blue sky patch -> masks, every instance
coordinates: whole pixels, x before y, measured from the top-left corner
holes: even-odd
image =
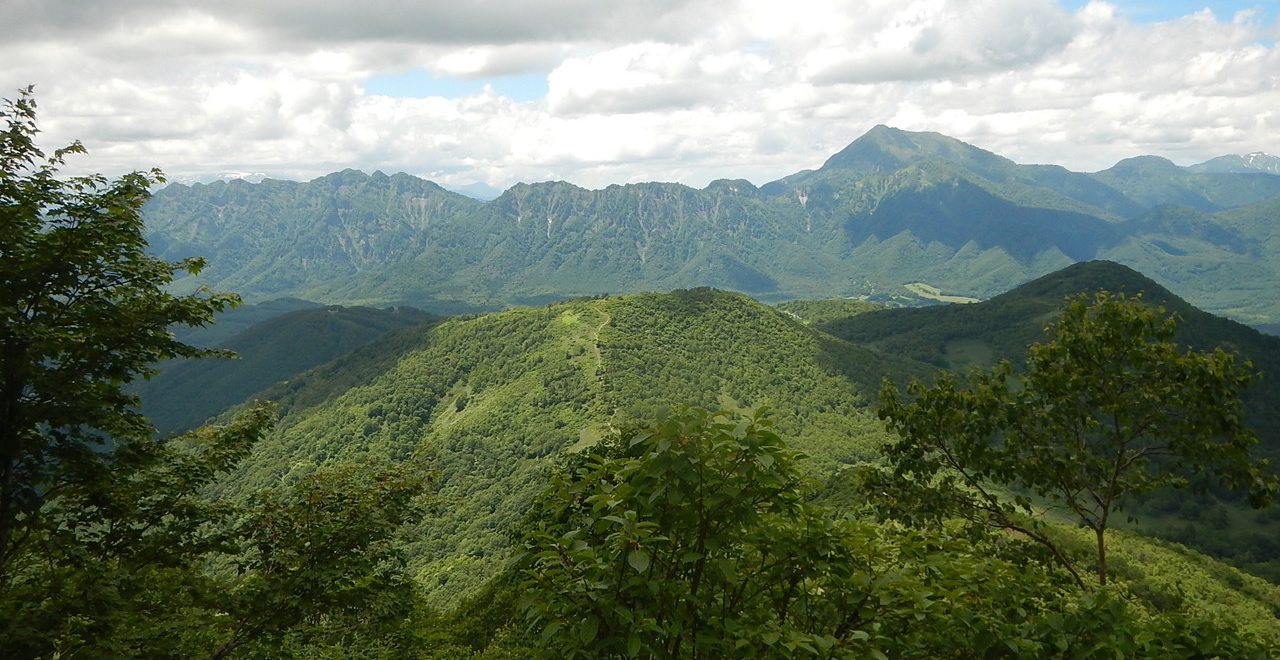
[[[1256,18],[1268,23],[1276,19],[1277,11],[1270,1],[1262,2],[1255,0],[1110,0],[1110,4],[1116,5],[1118,14],[1138,23],[1150,23],[1166,21],[1188,15],[1207,7],[1211,9],[1219,20],[1228,21],[1239,11],[1253,8],[1256,12]],[[1060,5],[1070,11],[1074,11],[1087,4],[1089,0],[1060,0]]]

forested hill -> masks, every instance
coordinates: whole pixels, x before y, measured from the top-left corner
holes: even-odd
[[[1137,271],[1115,262],[1098,261],[1079,263],[1037,279],[980,303],[912,308],[880,309],[867,313],[817,320],[815,327],[843,339],[943,368],[961,371],[973,365],[988,366],[998,359],[1020,360],[1029,344],[1047,339],[1044,330],[1067,296],[1100,289],[1143,295],[1144,300],[1165,307],[1180,318],[1178,339],[1201,351],[1220,347],[1238,354],[1266,376],[1246,394],[1247,409],[1254,426],[1261,432],[1268,455],[1280,456],[1280,377],[1280,338],[1265,334],[1242,324],[1200,310]]]
[[[1238,355],[1239,361],[1247,361],[1264,376],[1244,393],[1245,416],[1260,438],[1255,452],[1280,467],[1280,339],[1230,320],[1201,311],[1133,269],[1111,262],[1078,263],[980,303],[915,308],[877,309],[833,318],[829,313],[812,324],[837,337],[885,352],[961,372],[974,366],[986,366],[1005,358],[1020,366],[1029,343],[1046,341],[1045,326],[1052,321],[1066,297],[1101,288],[1133,295],[1142,293],[1144,300],[1160,305],[1179,316],[1177,340],[1200,351],[1222,348]],[[1222,497],[1198,498],[1169,492],[1136,503],[1133,509],[1144,532],[1183,542],[1274,579],[1280,579],[1280,568],[1275,562],[1280,519],[1268,512],[1255,513],[1244,502]]]
[[[285,295],[339,304],[409,304],[448,314],[476,305],[534,304],[574,296],[707,286],[742,291],[764,300],[863,296],[875,299],[918,298],[905,284],[921,283],[953,295],[985,298],[1080,260],[1109,259],[1135,267],[1201,308],[1253,324],[1280,320],[1280,250],[1270,231],[1280,190],[1280,176],[1262,171],[1200,171],[1152,158],[1135,158],[1093,175],[1047,165],[1023,165],[939,134],[905,132],[880,125],[831,158],[822,166],[758,187],[744,180],[723,179],[699,190],[673,183],[640,183],[588,190],[563,182],[519,184],[488,203],[473,200],[412,176],[342,171],[305,183],[276,181],[173,185],[159,191],[145,209],[151,244],[163,257],[206,256],[210,266],[197,280],[256,299]]]
[[[578,300],[448,320],[407,337],[404,330],[367,346],[354,355],[268,390],[262,396],[279,401],[284,415],[275,434],[260,443],[224,492],[245,494],[299,477],[326,463],[370,457],[404,458],[421,451],[431,456],[437,469],[439,515],[410,536],[414,568],[437,602],[449,601],[479,584],[504,564],[509,540],[506,532],[544,485],[545,470],[565,448],[589,446],[612,433],[650,419],[663,407],[684,403],[728,409],[771,407],[779,430],[807,454],[818,471],[874,457],[886,435],[870,410],[882,374],[923,375],[927,367],[843,342],[803,325],[792,317],[739,294],[700,288],[667,294],[643,294]]]
[[[981,303],[895,309],[856,300],[792,301],[773,308],[740,294],[708,289],[590,298],[441,320],[385,332],[425,318],[413,310],[311,309],[288,314],[250,328],[223,345],[241,352],[243,360],[205,360],[178,366],[145,385],[144,408],[165,428],[188,427],[236,401],[251,398],[277,401],[283,420],[276,434],[261,445],[224,492],[241,494],[293,480],[323,464],[366,457],[399,458],[426,451],[441,469],[442,517],[421,530],[412,553],[419,573],[446,600],[468,591],[493,570],[507,540],[505,533],[539,485],[543,469],[567,448],[582,448],[675,404],[744,410],[767,405],[784,435],[810,456],[818,472],[876,457],[886,435],[871,413],[880,379],[886,374],[901,382],[942,368],[959,370],[1005,358],[1020,362],[1028,343],[1045,340],[1044,328],[1067,296],[1100,288],[1138,294],[1175,312],[1183,319],[1181,338],[1200,348],[1220,346],[1236,351],[1266,373],[1280,373],[1280,340],[1198,310],[1132,269],[1108,261],[1073,265]],[[1207,521],[1174,517],[1178,537],[1269,575],[1250,524],[1197,539]],[[1263,454],[1280,455],[1279,382],[1267,377],[1247,395],[1248,415],[1263,437]],[[359,346],[357,350],[302,374],[301,370]],[[1187,509],[1186,515],[1204,516],[1213,501]]]

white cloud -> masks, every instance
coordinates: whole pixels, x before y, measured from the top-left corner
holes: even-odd
[[[1046,0],[1037,2],[1021,0],[975,0],[966,4],[939,0],[916,0],[912,2],[883,4],[868,20],[850,23],[837,40],[802,56],[802,73],[819,84],[846,83],[876,83],[894,81],[925,80],[988,73],[1032,64],[1069,43],[1075,30],[1066,13]]]
[[[0,85],[4,96],[35,82],[48,147],[81,138],[92,154],[71,164],[84,170],[114,172],[157,165],[177,176],[243,170],[304,179],[345,167],[411,172],[453,185],[481,181],[504,187],[520,180],[564,179],[592,187],[639,180],[678,180],[698,186],[721,176],[762,182],[817,165],[876,123],[943,132],[1023,162],[1057,162],[1076,169],[1101,169],[1124,157],[1150,152],[1188,163],[1231,152],[1280,151],[1280,23],[1265,23],[1263,14],[1202,12],[1159,23],[1133,23],[1113,4],[1095,1],[1071,13],[1048,0],[868,0],[854,5],[843,0],[660,0],[522,0],[339,2],[135,2],[131,0],[0,0],[0,13],[17,26],[0,45]],[[364,94],[363,82],[376,74],[417,69],[478,80],[509,74],[547,75],[547,98],[519,102],[487,89],[462,98],[392,98]]]

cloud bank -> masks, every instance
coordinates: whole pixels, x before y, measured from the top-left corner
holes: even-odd
[[[648,180],[678,181],[699,187],[720,176],[765,182],[816,165],[876,124],[945,133],[1022,162],[1051,162],[1090,172],[1137,154],[1158,154],[1187,165],[1226,153],[1280,152],[1280,22],[1262,10],[1219,15],[1208,9],[1161,22],[1132,21],[1119,6],[1096,0],[1070,10],[1051,0],[894,0],[777,2],[773,0],[519,0],[383,0],[379,2],[202,0],[0,0],[0,13],[12,27],[0,45],[0,96],[35,83],[46,147],[81,139],[91,152],[71,167],[111,173],[157,166],[177,178],[252,171],[280,178],[307,179],[341,168],[408,172],[452,186],[483,182],[502,189],[518,181],[565,180],[589,187]],[[474,92],[455,97],[424,88],[379,95],[365,91],[370,79],[412,71],[482,83]],[[512,74],[546,79],[545,96],[520,101],[483,82]]]

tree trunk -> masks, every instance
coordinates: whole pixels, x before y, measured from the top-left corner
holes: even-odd
[[[1098,564],[1098,574],[1100,585],[1105,587],[1107,579],[1107,563],[1105,541],[1105,527],[1095,528]]]

